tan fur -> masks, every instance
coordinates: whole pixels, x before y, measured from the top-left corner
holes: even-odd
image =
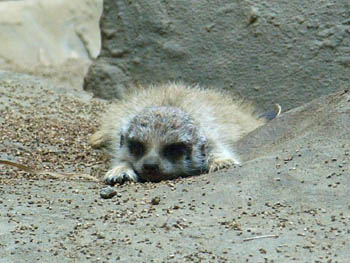
[[[233,143],[249,132],[264,124],[265,120],[257,117],[251,104],[240,101],[235,101],[227,94],[212,90],[204,89],[177,84],[165,84],[144,89],[140,88],[125,97],[122,101],[118,101],[110,106],[102,121],[101,128],[90,139],[90,144],[94,147],[106,146],[114,158],[112,169],[106,174],[105,181],[110,184],[127,180],[134,181],[142,180],[149,181],[156,181],[190,175],[190,171],[183,168],[201,156],[205,156],[205,160],[200,160],[202,168],[198,170],[193,168],[194,174],[226,168],[239,163],[239,158],[234,154]],[[182,157],[174,163],[165,162],[162,153],[167,144],[183,140],[192,149],[184,151],[188,156],[186,160]],[[125,149],[125,145],[120,146],[122,134],[128,138],[128,130],[133,131],[132,140],[141,140],[146,149],[143,156],[136,158],[130,156],[130,150]],[[139,164],[139,158],[144,162],[151,159],[158,164],[160,172],[144,175],[141,167],[144,163]],[[175,125],[178,134],[171,133],[169,123]],[[162,173],[162,169],[175,171],[173,175]],[[186,172],[183,174],[177,173],[177,169]],[[197,147],[199,143],[203,143],[201,150]],[[192,157],[188,155],[190,151],[195,152]],[[163,132],[155,131],[157,126]],[[146,128],[135,127],[145,125]],[[144,124],[143,119],[148,120]]]

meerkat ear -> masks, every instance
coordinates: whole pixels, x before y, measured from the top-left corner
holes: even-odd
[[[259,117],[260,118],[264,118],[268,120],[272,120],[278,117],[281,113],[282,108],[281,107],[279,104],[274,104],[274,108],[266,112],[261,114]]]
[[[207,142],[206,138],[203,136],[201,136],[200,139],[201,143],[200,144],[200,150],[202,157],[207,157],[208,153],[208,149]]]
[[[120,138],[120,147],[122,147],[123,146],[125,142],[125,138],[124,135],[121,135]]]

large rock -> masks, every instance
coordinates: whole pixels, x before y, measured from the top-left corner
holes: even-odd
[[[100,50],[100,31],[98,26],[98,22],[102,12],[102,0],[78,0],[74,1],[64,0],[57,1],[35,0],[28,0],[24,1],[0,1],[0,68],[6,68],[9,64],[26,72],[31,71],[32,66],[41,65],[47,66],[65,63],[64,62],[69,59],[85,59],[96,58]]]
[[[277,4],[268,0],[250,1],[233,1],[229,0],[209,1],[189,1],[185,0],[167,1],[158,0],[148,1],[105,0],[104,11],[101,21],[102,37],[102,53],[92,68],[85,82],[85,89],[96,91],[99,97],[110,98],[112,93],[119,96],[123,89],[136,83],[146,84],[176,80],[228,89],[257,101],[260,106],[267,109],[274,102],[278,102],[286,109],[298,106],[322,94],[326,94],[349,82],[350,74],[350,33],[349,4],[348,0],[304,1],[281,1]],[[117,72],[111,84],[111,66]]]

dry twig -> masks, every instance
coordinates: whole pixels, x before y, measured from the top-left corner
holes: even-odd
[[[248,238],[247,238],[243,240],[244,242],[258,239],[269,238],[277,238],[280,236],[276,235],[265,235],[263,236],[259,236]]]
[[[12,166],[20,169],[28,173],[39,175],[49,176],[56,179],[60,179],[68,177],[78,177],[97,182],[99,181],[98,179],[88,174],[70,173],[59,173],[42,170],[36,170],[27,166],[14,162],[6,160],[1,160],[0,158],[0,164],[2,164]]]

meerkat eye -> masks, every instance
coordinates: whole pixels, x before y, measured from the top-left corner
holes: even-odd
[[[141,142],[133,140],[129,140],[127,145],[128,145],[129,152],[133,155],[137,157],[138,157],[142,156],[145,152],[146,149],[144,144]]]
[[[191,147],[188,145],[184,143],[176,143],[172,144],[165,146],[163,150],[163,154],[167,159],[171,160],[175,160],[185,155],[188,155],[191,151]]]

